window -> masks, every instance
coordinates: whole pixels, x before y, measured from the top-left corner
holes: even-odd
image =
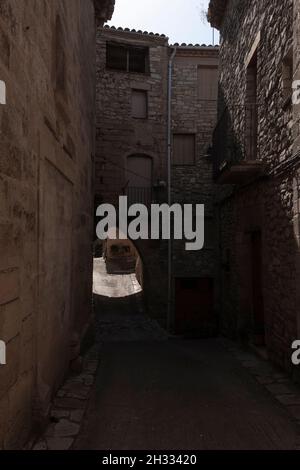
[[[198,66],[198,96],[199,100],[210,101],[216,101],[218,94],[218,68],[213,66]]]
[[[173,134],[173,165],[195,165],[195,134]]]
[[[107,68],[128,72],[143,73],[147,73],[149,70],[149,48],[145,47],[136,47],[128,45],[116,43],[107,43],[106,54],[106,62]]]
[[[286,107],[292,104],[292,93],[293,71],[293,50],[292,47],[286,56],[283,61],[282,70],[282,81],[283,101],[283,106]]]
[[[142,119],[146,119],[148,114],[148,100],[147,91],[143,90],[134,90],[133,88],[132,93],[132,117]]]

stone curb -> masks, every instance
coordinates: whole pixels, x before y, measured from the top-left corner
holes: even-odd
[[[93,346],[88,352],[84,358],[83,363],[83,371],[79,374],[71,374],[62,386],[58,391],[52,404],[49,416],[50,421],[45,431],[30,447],[33,450],[70,450],[72,447],[80,431],[88,404],[91,391],[94,383],[99,361],[99,352],[97,346]]]
[[[227,339],[222,339],[221,341],[223,345],[235,358],[256,380],[262,386],[286,409],[296,424],[299,428],[299,435],[297,444],[295,450],[300,450],[300,388],[296,384],[292,382],[289,376],[283,372],[279,372],[271,363],[263,359],[249,349],[243,349],[233,342]]]

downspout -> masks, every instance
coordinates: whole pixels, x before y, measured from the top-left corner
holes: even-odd
[[[168,173],[168,204],[170,208],[172,201],[172,196],[171,192],[172,184],[171,173],[172,167],[171,163],[172,143],[171,137],[172,129],[172,89],[173,67],[174,58],[175,58],[177,50],[176,46],[175,46],[169,60],[168,67],[168,99],[167,122],[167,151]],[[170,236],[168,242],[168,301],[167,322],[167,326],[169,332],[172,326],[172,247],[171,230],[170,226]]]

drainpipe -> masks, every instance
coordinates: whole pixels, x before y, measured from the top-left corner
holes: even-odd
[[[172,204],[171,187],[172,182],[171,179],[171,171],[172,169],[171,162],[172,140],[171,142],[172,122],[172,89],[173,67],[173,62],[176,55],[177,49],[175,46],[169,60],[168,69],[168,99],[167,122],[167,151],[168,173],[168,202],[169,208]],[[167,326],[169,332],[171,330],[172,322],[172,241],[170,236],[168,243],[168,303],[167,322]]]

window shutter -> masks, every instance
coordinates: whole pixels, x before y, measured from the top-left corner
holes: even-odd
[[[146,119],[147,117],[147,91],[141,90],[132,90],[132,117],[142,119]]]
[[[174,134],[173,139],[173,164],[178,165],[193,165],[195,162],[195,134]]]
[[[198,96],[200,100],[208,101],[216,101],[218,94],[218,68],[206,66],[208,67],[199,66],[198,69]]]

